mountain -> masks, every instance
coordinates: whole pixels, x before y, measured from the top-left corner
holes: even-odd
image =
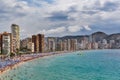
[[[93,40],[93,41],[97,42],[102,40],[105,39],[107,38],[105,37],[109,36],[105,33],[103,32],[98,31],[100,32],[96,32],[91,35]]]
[[[88,39],[92,38],[92,42],[93,41],[97,42],[103,40],[103,39],[110,40],[120,40],[120,33],[116,33],[112,34],[109,35],[103,32],[98,31],[98,32],[93,33],[90,35],[83,35],[71,36],[72,35],[68,36],[58,37],[53,37],[61,40],[70,39],[74,39],[83,40],[84,38],[88,38]]]
[[[106,37],[108,38],[105,39],[110,40],[120,40],[120,33],[114,33],[116,34],[112,34]]]
[[[89,35],[80,35],[76,36],[66,36],[59,38],[62,39],[81,39],[85,37],[89,37]]]

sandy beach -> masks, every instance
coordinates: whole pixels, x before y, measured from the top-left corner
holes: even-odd
[[[12,69],[13,69],[22,64],[25,62],[35,59],[47,56],[55,55],[65,53],[69,53],[65,51],[59,51],[61,52],[57,52],[45,53],[41,53],[37,54],[39,53],[35,54],[25,54],[20,57],[14,57],[13,60],[17,60],[19,61],[12,64],[6,65],[6,66],[1,68],[0,71],[0,75]]]

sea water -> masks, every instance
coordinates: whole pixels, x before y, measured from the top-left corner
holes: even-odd
[[[1,80],[120,80],[120,50],[92,50],[88,51],[80,51],[71,53],[55,55],[47,57],[37,59],[27,62],[26,62],[23,64],[14,69],[7,72],[1,75],[0,76]]]

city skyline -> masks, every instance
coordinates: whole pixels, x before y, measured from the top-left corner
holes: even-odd
[[[1,0],[0,3],[0,15],[1,13],[0,19],[1,23],[0,24],[0,32],[7,31],[11,32],[10,31],[10,25],[14,23],[19,25],[21,30],[20,29],[21,38],[25,38],[30,36],[33,34],[40,34],[38,33],[44,34],[47,36],[57,36],[76,35],[83,35],[90,34],[94,32],[100,31],[104,32],[108,34],[116,33],[120,33],[119,28],[120,30],[120,15],[119,17],[120,9],[120,1],[118,0],[83,0],[59,0],[35,0],[37,1],[31,0],[10,0],[4,1],[6,0]]]
[[[101,31],[97,30],[99,31],[94,31],[89,33],[75,34],[66,34],[62,36],[57,35],[59,36],[55,36],[51,35],[47,36],[44,34],[45,37],[45,38],[50,37],[56,37],[60,38],[70,36],[74,37],[77,36],[89,36],[93,34],[98,32],[105,33],[107,35],[120,34],[120,32],[115,32],[107,33],[103,31]],[[29,34],[29,36],[21,37],[21,33],[22,35],[21,31],[22,32],[21,30],[19,36],[20,34],[20,40],[22,40],[28,38],[29,38],[33,35],[35,35],[35,33],[32,33],[34,34]],[[0,32],[1,34],[7,32],[11,33],[11,28],[10,30],[6,31],[8,30],[2,31]],[[42,34],[44,33],[36,33],[37,34]],[[14,24],[11,24],[11,25],[15,25]],[[17,25],[19,24],[15,24],[16,25]],[[11,27],[10,25],[9,28]],[[20,29],[20,26],[19,27]]]
[[[120,80],[120,0],[0,0],[0,80]]]

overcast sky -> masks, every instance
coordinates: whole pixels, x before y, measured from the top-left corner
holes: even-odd
[[[9,31],[10,33],[10,27],[12,23],[18,24],[20,26],[21,32],[20,30],[21,36],[21,38],[24,38],[32,35],[33,34],[43,33],[47,36],[55,36],[74,35],[80,35],[91,34],[92,32],[101,31],[105,32],[109,34],[113,33],[117,33],[120,32],[120,0],[0,0],[0,32]]]

